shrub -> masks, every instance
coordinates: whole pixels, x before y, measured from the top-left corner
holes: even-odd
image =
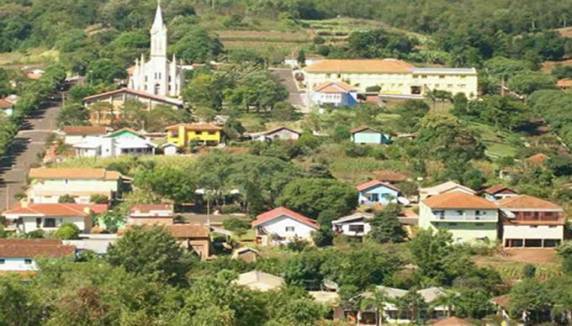
[[[36,230],[26,233],[26,238],[31,239],[40,239],[45,238],[45,234],[44,230],[43,230],[37,229],[39,230]]]
[[[63,223],[54,234],[55,237],[61,240],[70,240],[79,238],[80,230],[75,224],[71,223]]]
[[[75,203],[75,200],[73,196],[66,194],[67,195],[60,196],[58,200],[58,203]]]
[[[251,224],[247,221],[237,218],[229,218],[231,219],[224,220],[223,223],[223,227],[228,230],[231,231],[236,231],[240,230],[249,229]]]
[[[95,194],[90,197],[90,201],[91,203],[100,204],[107,204],[109,203],[109,199],[107,196],[99,194]]]

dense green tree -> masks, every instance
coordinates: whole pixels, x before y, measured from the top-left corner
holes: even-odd
[[[296,211],[313,218],[317,218],[321,211],[332,209],[342,215],[349,213],[357,206],[357,195],[353,187],[347,185],[335,180],[329,179],[304,178],[294,180],[285,186],[282,193],[275,203],[278,205],[285,206]]]
[[[57,121],[59,127],[75,125],[87,125],[89,120],[89,114],[83,105],[78,103],[68,103],[60,110],[58,114]]]
[[[99,59],[89,64],[86,79],[91,83],[109,83],[107,84],[113,83],[115,79],[127,78],[127,75],[125,69],[116,63],[109,59]]]
[[[158,227],[146,227],[134,226],[126,231],[124,235],[114,244],[110,245],[108,252],[107,259],[113,266],[122,266],[128,272],[147,277],[151,280],[168,282],[172,284],[184,284],[186,281],[186,274],[189,270],[193,261],[192,256],[182,248],[170,234],[164,228]]]
[[[158,167],[144,168],[137,171],[134,177],[134,185],[143,189],[172,200],[178,203],[183,203],[191,201],[194,198],[197,187],[197,181],[192,174],[179,167],[162,165]]]
[[[519,94],[525,95],[529,95],[538,90],[545,89],[555,89],[555,79],[551,76],[543,73],[537,72],[530,72],[516,75],[509,80],[508,87],[512,90]]]
[[[379,243],[395,242],[401,242],[406,238],[406,233],[398,219],[402,209],[396,204],[388,204],[382,211],[375,215],[374,219],[370,222],[371,228],[370,232],[367,236]]]

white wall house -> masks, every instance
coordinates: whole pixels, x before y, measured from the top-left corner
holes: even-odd
[[[256,229],[257,242],[262,245],[274,245],[287,243],[293,239],[297,238],[309,241],[312,241],[312,232],[316,231],[320,228],[316,221],[293,211],[283,207],[280,207],[259,215],[251,224]]]
[[[383,96],[408,96],[412,97],[426,96],[430,91],[437,90],[446,91],[454,94],[461,93],[466,95],[470,100],[478,97],[478,80],[476,68],[419,68],[401,60],[393,59],[350,60],[342,59],[340,60],[322,60],[306,67],[304,72],[306,87],[308,93],[317,86],[327,82],[338,81],[346,83],[356,88],[360,92],[365,92],[368,87],[376,86],[380,88],[379,94]]]
[[[107,211],[107,205],[58,204],[28,204],[24,203],[2,213],[10,223],[8,227],[20,233],[27,233],[39,230],[50,232],[56,231],[63,223],[70,223],[76,225],[81,232],[86,233],[90,232],[92,225],[91,217],[93,213],[99,213]]]
[[[561,244],[564,239],[564,233],[565,221],[563,208],[558,205],[542,199],[525,195],[518,195],[505,198],[496,202],[501,210],[503,243],[505,247],[509,247],[518,248],[522,247],[553,248]]]
[[[495,204],[483,198],[472,195],[462,192],[456,191],[433,196],[422,201],[419,206],[419,227],[423,229],[445,229],[451,233],[454,241],[461,243],[463,242],[472,243],[479,241],[484,241],[493,244],[497,240],[498,234],[498,223],[499,219],[498,208]]]
[[[374,217],[374,215],[369,213],[359,213],[359,212],[348,216],[342,217],[336,220],[332,221],[332,228],[335,233],[340,234],[351,237],[362,237],[366,235],[370,232],[371,228],[370,222]]]
[[[102,195],[111,200],[121,195],[121,188],[122,178],[121,174],[115,171],[108,171],[104,169],[80,168],[38,168],[30,170],[29,177],[31,181],[27,194],[28,200],[34,203],[58,203],[60,196],[69,195],[75,198],[76,203],[86,204],[90,202],[92,195]]]
[[[157,146],[138,133],[128,129],[122,129],[100,137],[94,137],[73,145],[77,156],[82,157],[112,157],[126,155],[154,155]]]
[[[284,140],[289,140],[294,141],[300,139],[301,133],[295,130],[285,127],[280,127],[271,130],[259,133],[253,134],[251,135],[254,140],[261,141]]]
[[[60,240],[34,239],[0,239],[0,272],[33,272],[38,270],[37,258],[47,259],[52,258],[64,258],[66,257],[73,258],[75,251],[75,247],[62,244]]]

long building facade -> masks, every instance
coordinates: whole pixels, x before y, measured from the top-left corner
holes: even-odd
[[[471,100],[478,96],[478,80],[476,68],[426,68],[416,67],[404,61],[396,59],[372,59],[370,60],[322,60],[308,66],[304,70],[304,80],[308,95],[311,98],[314,89],[327,82],[343,82],[356,88],[360,92],[366,92],[368,88],[379,87],[379,94],[389,96],[420,97],[425,96],[431,91],[437,90],[449,92],[453,95],[461,93]]]

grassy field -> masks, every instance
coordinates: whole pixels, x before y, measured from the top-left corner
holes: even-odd
[[[59,52],[56,50],[48,50],[40,48],[28,50],[24,52],[16,52],[0,53],[0,67],[14,66],[33,65],[42,65],[53,62],[58,61],[59,57]]]
[[[493,126],[477,123],[471,123],[470,125],[471,129],[475,131],[481,138],[486,147],[486,155],[492,158],[507,157],[515,156],[518,149],[514,146],[509,143],[508,138],[512,136],[509,133],[496,131]]]

